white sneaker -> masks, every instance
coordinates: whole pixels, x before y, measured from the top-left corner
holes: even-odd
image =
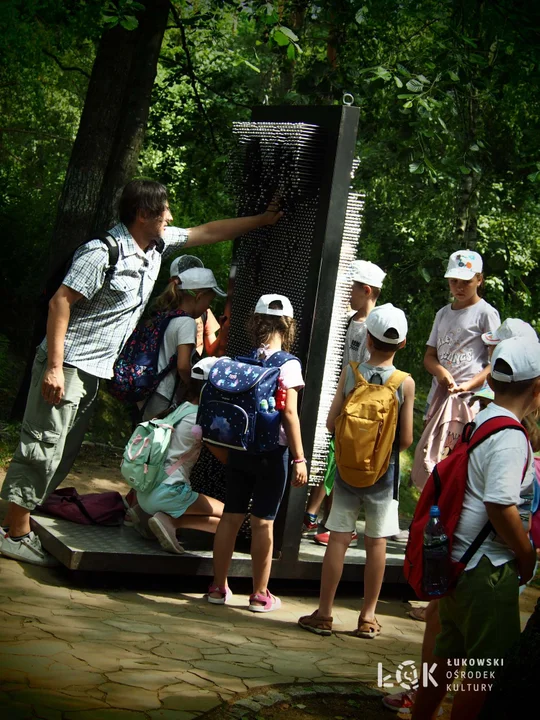
[[[20,540],[15,541],[7,536],[2,537],[0,543],[0,552],[3,556],[24,562],[46,567],[55,567],[61,564],[54,557],[44,550],[38,537],[32,531]]]
[[[158,512],[149,520],[148,525],[151,530],[157,538],[162,548],[168,552],[179,554],[184,554],[185,550],[176,538],[176,530],[169,515],[162,512]]]
[[[7,535],[7,531],[0,525],[0,541]]]

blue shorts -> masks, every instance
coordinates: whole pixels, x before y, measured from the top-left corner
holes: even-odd
[[[199,497],[199,493],[193,491],[190,485],[184,482],[180,482],[172,484],[166,484],[162,483],[148,493],[137,492],[137,501],[144,512],[153,515],[158,512],[163,512],[174,518],[180,518],[186,511]]]
[[[224,512],[243,514],[248,512],[250,500],[252,501],[251,514],[261,519],[274,520],[277,514],[286,486],[288,475],[288,448],[283,445],[274,450],[254,455],[240,451],[230,450],[225,474],[226,480],[226,498]]]

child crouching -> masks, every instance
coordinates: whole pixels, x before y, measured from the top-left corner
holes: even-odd
[[[176,538],[176,530],[186,528],[215,533],[223,511],[223,503],[215,499],[193,491],[190,482],[190,473],[199,456],[201,448],[201,430],[196,424],[196,411],[202,386],[217,358],[209,357],[197,362],[191,370],[191,382],[187,386],[185,404],[193,406],[193,411],[182,419],[174,429],[164,465],[167,475],[166,479],[149,492],[137,492],[139,508],[151,517],[147,521],[148,527],[157,538],[164,550],[179,554],[185,551]]]

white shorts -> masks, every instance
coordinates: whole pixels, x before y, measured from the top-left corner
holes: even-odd
[[[335,480],[331,510],[325,525],[328,530],[336,532],[354,532],[360,509],[363,502],[365,509],[365,535],[373,539],[389,537],[400,532],[398,512],[399,478],[394,478],[394,467],[392,463],[385,474],[374,485],[367,487],[353,487],[342,480],[337,469]]]

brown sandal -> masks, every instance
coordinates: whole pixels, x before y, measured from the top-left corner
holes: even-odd
[[[369,621],[361,617],[359,617],[357,630],[353,634],[357,637],[365,638],[370,639],[374,638],[380,634],[382,627],[379,623],[375,617],[373,621]]]

